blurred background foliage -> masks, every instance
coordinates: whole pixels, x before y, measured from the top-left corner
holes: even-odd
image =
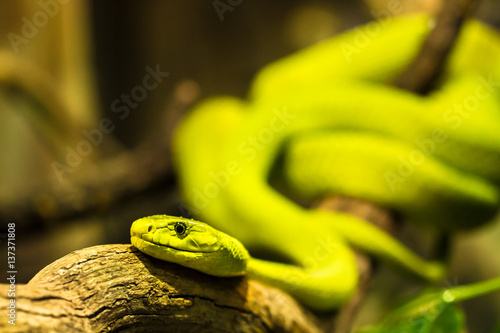
[[[43,267],[71,251],[98,244],[129,242],[128,230],[132,221],[140,217],[157,213],[180,214],[178,207],[180,200],[175,184],[175,175],[170,165],[169,144],[172,131],[179,119],[198,99],[215,94],[245,96],[250,80],[262,66],[294,51],[380,16],[394,0],[336,1],[232,1],[238,4],[221,14],[212,1],[54,1],[1,0],[0,5],[0,162],[0,209],[1,231],[6,232],[7,223],[16,222],[16,245],[19,282],[25,283]],[[456,236],[452,247],[451,270],[442,287],[468,283],[500,275],[500,223],[493,223],[483,228]],[[417,287],[403,275],[383,267],[377,277],[359,318],[359,324],[377,321],[387,309],[416,291]],[[500,312],[500,295],[492,295],[464,303],[470,332],[490,332]],[[123,94],[131,94],[137,86],[142,86],[144,77],[158,67],[169,74],[144,99],[130,106],[127,117],[113,109],[113,102],[118,99],[125,106]],[[83,139],[89,141],[82,131],[99,131],[103,119],[109,119],[113,130],[93,137],[99,143],[90,145],[90,151],[58,176],[53,162],[64,164],[69,150],[77,151]],[[493,26],[500,27],[500,2],[485,0],[481,4],[476,17]],[[397,233],[414,248],[423,252],[428,235],[414,226],[406,225]],[[429,0],[401,1],[402,14],[418,11],[436,13],[442,2]],[[1,238],[1,267],[7,264],[5,242]]]

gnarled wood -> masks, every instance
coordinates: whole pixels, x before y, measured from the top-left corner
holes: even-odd
[[[243,278],[217,278],[146,256],[130,245],[102,245],[76,251],[43,268],[27,285],[16,285],[16,326],[8,323],[9,286],[5,283],[0,286],[0,332],[100,332],[104,331],[165,332],[320,332],[319,322],[290,297],[280,291]]]

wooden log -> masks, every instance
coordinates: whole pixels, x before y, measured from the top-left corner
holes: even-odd
[[[102,245],[79,250],[67,255],[44,268],[27,284],[15,285],[15,297],[8,297],[9,284],[0,284],[0,332],[100,332],[104,331],[163,332],[323,332],[318,320],[288,295],[278,290],[244,278],[217,278],[146,256],[131,245]],[[11,298],[15,300],[15,316],[9,319]],[[14,318],[15,325],[8,323]]]

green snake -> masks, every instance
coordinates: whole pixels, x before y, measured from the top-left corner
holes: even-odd
[[[425,261],[383,231],[351,215],[305,208],[284,195],[268,182],[275,174],[289,191],[310,200],[332,194],[362,198],[401,213],[408,220],[446,231],[475,227],[493,219],[499,207],[500,163],[500,38],[495,32],[476,21],[470,20],[465,25],[434,91],[425,97],[392,87],[389,83],[412,62],[430,28],[429,20],[422,16],[409,16],[370,23],[300,51],[265,67],[256,77],[247,101],[231,96],[212,98],[200,103],[182,122],[174,138],[174,157],[185,202],[182,207],[221,231],[196,221],[166,216],[147,217],[134,222],[131,231],[133,244],[147,254],[196,269],[208,274],[224,276],[243,274],[284,290],[306,305],[317,310],[328,310],[340,306],[354,293],[358,282],[358,273],[352,247],[365,251],[431,281],[443,278],[444,268],[440,263]],[[247,248],[250,253],[277,259],[266,261],[248,255]]]

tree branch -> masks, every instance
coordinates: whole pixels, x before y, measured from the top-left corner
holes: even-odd
[[[459,34],[462,24],[467,17],[471,16],[479,4],[480,0],[448,0],[436,18],[436,25],[427,37],[418,55],[408,68],[395,79],[394,86],[420,94],[429,92],[444,68],[448,56]],[[394,229],[396,220],[391,212],[375,205],[358,199],[342,197],[329,197],[318,204],[317,208],[321,209],[346,212],[361,218],[378,226],[389,233]],[[334,332],[339,333],[350,333],[361,303],[369,289],[375,273],[375,262],[363,254],[357,253],[360,280],[357,292],[342,309],[335,321],[336,325]]]
[[[444,5],[436,19],[435,26],[426,39],[418,55],[408,68],[395,81],[394,85],[400,88],[421,94],[425,94],[429,92],[444,68],[445,63],[448,55],[451,51],[460,31],[462,25],[466,18],[472,16],[476,9],[480,1],[478,0],[451,0],[444,1]]]
[[[146,256],[131,245],[102,245],[76,251],[43,268],[27,285],[15,285],[15,298],[8,297],[9,285],[5,284],[0,285],[0,315],[3,319],[0,323],[0,331],[5,332],[63,332],[140,331],[162,331],[169,328],[176,332],[192,332],[197,329],[204,332],[322,332],[318,322],[309,312],[299,306],[291,297],[280,291],[243,278],[215,278],[183,267]],[[15,326],[8,323],[10,310],[8,306],[11,299],[15,299]]]

